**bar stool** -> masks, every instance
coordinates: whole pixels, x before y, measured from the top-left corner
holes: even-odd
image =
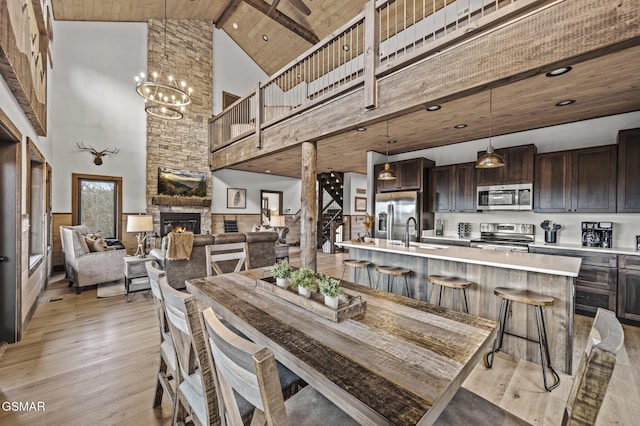
[[[428,278],[428,282],[434,286],[436,285],[440,286],[438,306],[441,306],[441,303],[444,287],[451,288],[453,291],[453,309],[457,309],[457,295],[460,290],[463,294],[464,308],[466,313],[469,313],[467,294],[466,290],[471,286],[471,282],[465,279],[453,276],[449,277],[438,275],[430,275]],[[432,290],[429,294],[428,301],[430,302],[433,290],[432,286]]]
[[[379,274],[376,284],[376,288],[379,288],[378,284],[382,275],[387,275],[387,291],[390,291],[390,278],[393,277],[394,279],[393,285],[395,286],[396,277],[404,276],[405,280],[405,286],[407,293],[407,297],[411,297],[410,290],[409,292],[408,278],[407,278],[411,271],[405,268],[393,266],[380,265],[376,266],[376,270]]]
[[[354,278],[354,282],[357,282],[358,272],[361,268],[366,268],[368,276],[369,287],[372,287],[372,283],[371,278],[369,266],[371,266],[370,262],[362,260],[348,259],[344,259],[342,263],[343,263],[343,270],[341,279],[344,280],[344,277],[347,267],[351,267],[355,268],[354,274],[355,274]]]
[[[534,292],[527,290],[519,290],[501,287],[494,288],[494,294],[502,299],[500,312],[498,321],[500,325],[500,331],[494,342],[492,351],[485,354],[485,363],[488,368],[492,368],[495,352],[500,351],[502,347],[504,334],[506,334],[534,342],[539,344],[544,385],[546,390],[550,391],[556,388],[560,382],[559,376],[553,368],[551,364],[544,318],[542,307],[552,305],[554,301],[553,297]],[[535,307],[539,340],[534,340],[527,337],[514,334],[506,331],[507,319],[509,305],[511,301],[524,303]],[[550,387],[547,383],[547,376],[546,372],[547,368],[551,371],[555,381]]]

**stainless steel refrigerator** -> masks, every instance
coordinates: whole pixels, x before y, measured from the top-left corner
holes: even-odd
[[[419,240],[422,229],[430,229],[428,223],[423,222],[428,220],[429,214],[422,214],[424,206],[421,192],[416,191],[403,191],[399,192],[389,192],[376,194],[375,201],[375,209],[376,219],[374,237],[392,240],[404,240],[407,220],[411,217],[416,218],[417,228],[417,234],[413,222],[409,227],[411,239],[413,241]]]

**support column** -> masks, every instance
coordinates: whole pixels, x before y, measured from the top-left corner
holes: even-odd
[[[317,270],[317,210],[316,191],[317,169],[317,147],[316,142],[302,142],[302,149],[301,193],[301,225],[300,232],[301,250],[300,254],[301,260],[300,264],[302,268]]]

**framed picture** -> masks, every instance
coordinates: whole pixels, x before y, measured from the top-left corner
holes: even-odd
[[[232,188],[227,188],[227,208],[244,209],[246,208],[246,189]]]
[[[367,198],[359,197],[355,197],[354,208],[354,210],[358,212],[362,212],[366,211]]]

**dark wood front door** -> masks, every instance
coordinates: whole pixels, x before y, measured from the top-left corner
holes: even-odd
[[[20,283],[19,279],[21,246],[19,237],[21,228],[20,223],[20,178],[21,174],[20,159],[21,146],[18,140],[12,140],[8,133],[4,131],[0,121],[0,340],[11,343],[19,340],[21,332],[19,319],[21,315]]]

